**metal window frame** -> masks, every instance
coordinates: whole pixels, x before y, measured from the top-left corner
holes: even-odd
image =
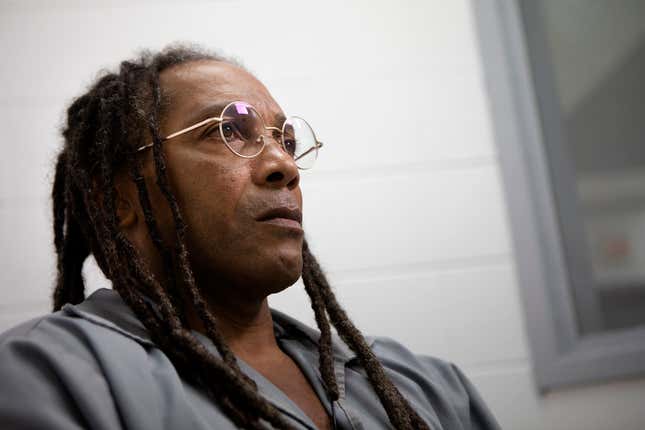
[[[514,250],[536,385],[543,392],[559,387],[645,374],[645,327],[593,333],[599,322],[593,317],[598,306],[588,287],[591,277],[591,268],[575,198],[575,182],[562,143],[563,137],[553,79],[539,23],[539,0],[471,0],[480,47],[484,76],[511,226]],[[577,318],[572,295],[576,296],[578,306],[586,307],[591,318]],[[580,335],[580,326],[592,334]]]

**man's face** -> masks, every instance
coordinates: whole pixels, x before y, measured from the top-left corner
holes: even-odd
[[[206,126],[167,141],[162,146],[166,159],[170,184],[187,227],[186,234],[190,261],[199,285],[207,296],[222,294],[222,288],[227,288],[227,292],[249,297],[264,296],[281,290],[294,283],[301,274],[303,233],[301,228],[280,220],[262,221],[258,220],[266,211],[277,208],[302,209],[302,197],[299,185],[299,172],[293,160],[282,148],[279,143],[267,133],[265,149],[255,158],[247,159],[237,156],[222,143],[217,132],[205,137]],[[264,119],[267,126],[281,127],[284,114],[264,86],[247,72],[229,64],[212,61],[199,61],[181,65],[165,70],[160,77],[161,90],[169,98],[169,105],[165,107],[160,127],[161,136],[166,136],[209,117],[219,116],[224,105],[232,101],[241,100],[253,105]],[[175,229],[166,209],[159,221],[165,237],[171,238]],[[159,206],[160,194],[156,191],[155,206]]]

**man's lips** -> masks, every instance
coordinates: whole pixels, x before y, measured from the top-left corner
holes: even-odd
[[[258,222],[268,222],[274,224],[282,225],[290,227],[301,228],[302,216],[302,211],[296,207],[281,206],[279,207],[272,208],[260,214],[256,219]]]

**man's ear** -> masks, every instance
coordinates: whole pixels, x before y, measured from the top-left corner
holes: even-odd
[[[129,199],[125,198],[117,187],[116,200],[116,213],[118,221],[118,227],[125,230],[135,225],[137,221],[138,217],[136,210],[134,206]]]
[[[138,219],[137,206],[135,200],[138,196],[134,184],[125,177],[120,175],[115,175],[115,207],[117,218],[118,226],[120,229],[127,230],[135,225]]]

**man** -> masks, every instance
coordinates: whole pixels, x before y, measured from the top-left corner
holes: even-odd
[[[54,298],[54,313],[16,327],[0,337],[0,423],[3,428],[125,428],[376,429],[493,429],[498,427],[470,383],[455,366],[429,357],[416,356],[392,339],[363,337],[340,307],[304,238],[299,168],[310,168],[322,144],[304,120],[285,116],[266,88],[242,67],[215,55],[180,47],[121,63],[119,73],[108,73],[70,106],[53,188],[55,244],[58,256],[58,278]],[[267,296],[293,285],[301,275],[310,298],[319,332],[268,307]],[[85,300],[81,265],[91,253],[113,285],[113,290],[100,290]],[[331,334],[330,322],[335,326],[341,338]]]

